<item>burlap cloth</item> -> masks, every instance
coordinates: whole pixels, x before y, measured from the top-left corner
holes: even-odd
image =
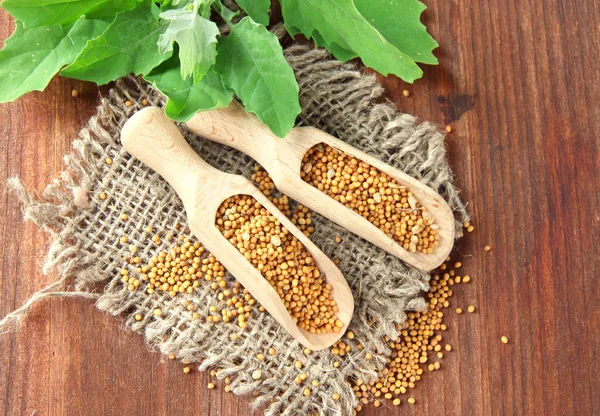
[[[429,274],[410,267],[392,256],[318,215],[314,217],[315,231],[311,238],[331,258],[341,259],[339,266],[353,291],[356,305],[351,328],[356,334],[355,342],[361,342],[366,348],[343,357],[335,356],[328,350],[305,355],[302,348],[267,314],[254,311],[245,331],[235,323],[211,323],[205,321],[210,305],[220,305],[216,292],[203,284],[191,295],[148,295],[143,289],[130,293],[120,279],[119,273],[129,256],[128,245],[135,244],[143,261],[174,244],[163,238],[161,246],[148,243],[150,236],[144,229],[150,224],[158,234],[180,235],[174,225],[186,223],[186,215],[179,199],[164,180],[127,154],[120,145],[120,130],[126,120],[140,108],[144,99],[153,105],[162,105],[163,98],[141,79],[130,77],[118,81],[107,97],[103,98],[97,112],[73,143],[74,153],[65,157],[67,168],[39,197],[30,196],[16,178],[10,181],[25,204],[25,218],[34,221],[53,237],[44,267],[45,273],[55,268],[62,279],[37,294],[20,309],[0,322],[0,332],[24,317],[32,304],[47,297],[83,296],[96,299],[99,310],[123,317],[128,328],[144,335],[147,342],[161,351],[198,364],[200,369],[218,368],[218,378],[231,377],[231,391],[237,394],[255,394],[254,405],[265,406],[265,414],[350,414],[358,403],[347,382],[352,377],[367,379],[375,376],[390,351],[383,341],[384,336],[397,337],[395,324],[405,322],[405,311],[426,307],[420,294],[428,289]],[[300,86],[300,100],[303,111],[298,120],[299,124],[316,126],[419,179],[443,195],[457,215],[457,230],[468,216],[458,196],[445,155],[444,135],[429,123],[419,123],[413,116],[399,113],[391,104],[381,103],[382,89],[373,75],[363,73],[350,64],[341,64],[323,50],[295,44],[285,50],[285,56],[293,68]],[[202,139],[184,131],[187,139],[205,160],[218,169],[250,176],[255,162],[239,152]],[[304,385],[297,385],[293,380],[302,372],[308,373],[308,379],[321,381],[308,398],[303,395]],[[86,190],[91,207],[82,208],[74,203],[75,188]],[[183,303],[191,298],[201,306],[198,312],[203,319],[194,320]],[[369,349],[376,355],[368,361],[363,357]],[[257,369],[261,370],[260,379],[254,380],[251,375]],[[299,359],[305,366],[298,371],[293,364]],[[162,317],[153,316],[154,308],[162,308]],[[130,239],[127,244],[120,243],[119,238],[125,235]],[[124,211],[130,216],[127,222],[119,218]],[[266,352],[272,347],[278,352],[274,357]],[[341,400],[332,400],[332,393],[340,393]],[[263,361],[255,358],[258,353],[266,355]],[[341,236],[342,244],[334,242],[335,236]],[[110,165],[104,161],[108,156],[114,160]],[[143,320],[135,321],[135,314],[141,314]],[[108,197],[104,200],[98,197],[103,191]],[[135,104],[126,107],[126,100]]]

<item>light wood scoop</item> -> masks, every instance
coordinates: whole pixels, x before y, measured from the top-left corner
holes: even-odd
[[[175,124],[166,118],[162,109],[149,107],[142,110],[129,119],[122,129],[121,140],[126,151],[153,169],[169,182],[181,199],[187,212],[189,228],[207,250],[214,254],[223,265],[282,326],[300,343],[314,351],[330,347],[343,335],[352,317],[354,306],[353,296],[342,274],[330,259],[321,251],[245,177],[222,172],[208,165],[188,144]],[[225,199],[239,194],[252,196],[274,216],[303,244],[313,257],[316,264],[332,288],[332,295],[339,308],[337,315],[343,326],[339,333],[313,334],[297,326],[276,292],[261,274],[221,233],[215,225],[215,218],[218,208]]]
[[[293,128],[284,139],[278,138],[252,114],[246,112],[235,100],[228,108],[199,113],[186,123],[187,127],[197,135],[234,148],[249,155],[261,164],[268,172],[279,190],[308,207],[410,264],[422,270],[431,270],[439,266],[448,256],[454,243],[454,218],[451,209],[441,196],[423,183],[316,128],[310,127]],[[385,173],[409,189],[417,199],[434,217],[435,224],[439,226],[440,243],[431,254],[408,251],[370,222],[355,212],[303,180],[300,175],[303,157],[308,150],[319,143],[323,143],[365,162]]]

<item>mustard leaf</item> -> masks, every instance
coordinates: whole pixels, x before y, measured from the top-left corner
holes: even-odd
[[[249,17],[245,17],[233,26],[229,36],[219,42],[216,66],[216,71],[221,74],[225,86],[234,90],[245,106],[247,111],[255,113],[261,121],[268,125],[273,133],[280,137],[284,137],[294,125],[296,116],[300,113],[299,98],[299,88],[294,76],[293,71],[283,56],[282,48],[276,36],[268,31],[265,27],[256,23]]]
[[[108,26],[108,23],[102,20],[88,20],[81,17],[77,22],[64,28],[59,25],[26,29],[21,23],[17,22],[15,31],[6,41],[5,46],[0,52],[0,102],[9,102],[28,92],[36,90],[41,91],[46,87],[54,75],[63,67],[71,63],[85,46],[87,41],[101,35]]]
[[[3,8],[19,21],[27,28],[60,24],[61,25],[68,25],[73,23],[84,15],[89,18],[114,16],[117,12],[134,8],[140,0],[3,0],[1,4]]]
[[[237,0],[237,4],[256,22],[265,26],[269,25],[269,10],[271,2],[270,0]]]
[[[422,76],[422,71],[412,59],[386,40],[357,10],[352,0],[281,0],[284,22],[290,33],[299,31],[309,38],[317,31],[325,45],[337,44],[342,50],[355,52],[365,65],[379,72],[383,75],[393,74],[410,83]]]
[[[184,79],[193,74],[194,82],[202,78],[215,63],[216,54],[217,38],[220,32],[216,24],[198,14],[196,9],[185,8],[168,10],[160,14],[161,18],[169,21],[169,25],[166,31],[160,35],[158,45],[161,53],[172,52],[174,41],[179,45],[179,59],[181,63],[181,75]]]
[[[101,85],[117,79],[130,73],[139,74],[147,73],[172,55],[172,51],[161,55],[158,49],[157,43],[160,36],[166,29],[166,24],[157,21],[149,8],[141,5],[132,10],[118,13],[114,21],[110,24],[102,35],[88,42],[86,46],[72,64],[63,69],[60,74],[67,77],[94,82]]]
[[[426,27],[420,21],[421,14],[427,7],[418,0],[354,0],[354,4],[363,17],[375,27],[385,39],[406,55],[410,56],[414,61],[429,64],[439,64],[437,59],[431,51],[440,45],[427,33]]]
[[[233,92],[226,89],[222,83],[221,76],[211,68],[199,82],[194,83],[192,77],[182,79],[180,71],[179,58],[175,54],[169,59],[143,77],[148,81],[153,83],[168,99],[165,109],[166,115],[175,121],[186,121],[199,111],[211,110],[227,106],[233,98]]]

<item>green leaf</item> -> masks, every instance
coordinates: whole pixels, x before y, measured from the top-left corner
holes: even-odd
[[[269,10],[271,2],[270,0],[237,0],[237,4],[255,21],[265,26],[269,25]]]
[[[292,70],[284,58],[282,49],[276,36],[268,31],[265,27],[256,23],[249,17],[245,17],[233,27],[229,36],[219,43],[216,67],[216,71],[222,75],[224,85],[234,90],[245,106],[247,111],[255,113],[277,136],[284,137],[294,125],[296,117],[300,112],[298,93],[299,89]]]
[[[35,90],[43,90],[48,84],[52,78],[62,67],[71,63],[85,46],[87,41],[100,35],[108,27],[108,23],[101,20],[88,20],[81,18],[74,24],[64,28],[59,25],[26,29],[17,21],[16,30],[6,42],[4,47],[0,53],[0,102],[6,102],[11,101],[28,92]]]
[[[4,0],[1,4],[12,16],[23,23],[26,28],[59,24],[64,26],[75,22],[83,15],[89,18],[111,16],[120,11],[132,9],[140,0]]]
[[[195,9],[174,9],[161,13],[160,17],[170,22],[167,30],[159,38],[158,45],[161,53],[173,52],[173,42],[179,44],[179,57],[181,64],[181,75],[184,79],[193,74],[194,83],[199,81],[215,63],[217,38],[220,32],[216,24],[199,15]]]
[[[100,85],[107,83],[131,73],[137,74],[146,73],[170,57],[172,53],[162,54],[158,50],[157,41],[166,28],[165,24],[158,22],[147,7],[139,5],[136,9],[118,13],[115,19],[101,36],[89,42],[73,63],[62,70],[60,74],[67,77],[94,82]]]
[[[336,43],[327,44],[318,32],[313,32],[311,36],[313,39],[317,47],[324,47],[341,62],[346,62],[357,57],[358,56],[355,52],[347,50],[342,47]]]
[[[285,24],[288,31],[296,29],[309,38],[315,31],[320,34],[322,39],[327,45],[336,44],[344,50],[356,52],[366,66],[374,69],[384,75],[391,73],[396,75],[409,83],[422,76],[422,71],[409,56],[401,52],[386,40],[358,11],[351,0],[281,0],[282,10]]]
[[[182,79],[179,68],[180,66],[178,56],[174,56],[147,74],[144,78],[155,85],[168,99],[165,109],[167,116],[174,120],[182,122],[186,121],[199,111],[203,111],[226,107],[231,101],[234,94],[223,86],[220,75],[211,68],[198,83],[194,83],[192,78]]]
[[[354,4],[363,17],[375,27],[385,39],[405,54],[411,57],[414,61],[429,64],[439,64],[437,59],[431,51],[440,45],[428,34],[426,28],[420,21],[421,14],[427,7],[418,0],[354,0]]]

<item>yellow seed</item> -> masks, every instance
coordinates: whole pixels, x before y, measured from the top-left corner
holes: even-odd
[[[207,386],[208,389],[213,389],[215,388],[215,384],[213,382],[209,382]]]
[[[262,373],[261,370],[255,370],[251,375],[254,380],[258,380],[262,377]]]
[[[416,400],[412,397],[409,397],[407,400],[408,403],[411,404],[415,404]]]
[[[313,380],[312,383],[312,385],[316,387],[319,386],[319,381],[315,380]]]
[[[440,362],[436,362],[434,363],[434,367],[437,371],[441,366]]]
[[[463,312],[461,308],[456,308],[456,312],[457,314],[461,314]]]
[[[136,253],[138,249],[137,246],[133,245],[129,245],[129,250],[130,252],[135,254]]]
[[[105,192],[101,192],[99,196],[101,200],[105,200],[107,198],[107,194]]]
[[[471,233],[472,232],[474,231],[474,226],[470,225],[471,226],[467,227],[467,232]]]
[[[340,395],[338,393],[334,393],[333,395],[332,393],[332,399],[334,400],[338,400],[340,399]]]
[[[491,251],[491,247],[488,245],[487,244],[484,248],[485,251],[487,252]]]
[[[300,369],[301,369],[303,365],[302,364],[300,361],[296,361],[295,364],[295,368]]]
[[[452,127],[449,125],[448,124],[445,128],[445,130],[448,134],[449,133],[452,131]]]
[[[372,354],[368,352],[365,354],[365,358],[368,360],[370,360],[372,358]]]
[[[467,275],[463,277],[462,280],[463,283],[467,283],[470,282],[471,279],[469,275]]]
[[[175,354],[169,354],[168,358],[172,360],[174,360],[176,358]]]
[[[506,336],[502,336],[501,339],[502,343],[507,344],[509,341],[507,337]]]
[[[374,403],[374,407],[376,407],[376,408],[381,406],[381,402],[379,400],[375,400]]]
[[[153,232],[153,227],[151,226],[147,226],[146,228],[146,232],[151,233]]]
[[[336,236],[335,239],[336,243],[340,243],[341,242],[341,238],[338,236]]]
[[[142,319],[142,315],[140,314],[136,314],[135,316],[135,320],[137,321],[141,321]]]
[[[401,402],[400,399],[396,398],[397,399],[394,399],[392,403],[393,403],[394,406],[396,406],[400,405]]]
[[[311,350],[307,348],[304,349],[304,354],[307,355],[311,354]]]
[[[120,242],[122,243],[126,243],[128,240],[129,239],[125,236],[124,236],[120,238]]]
[[[112,160],[109,156],[109,158],[106,158],[105,162],[109,165],[111,165],[113,162],[113,158]]]
[[[350,340],[354,339],[355,336],[353,332],[352,331],[348,331],[346,335],[348,339],[352,339]]]
[[[184,367],[183,372],[187,374],[188,373],[191,371],[190,367]]]
[[[162,310],[159,308],[158,308],[154,310],[154,315],[158,317],[162,315]]]
[[[462,265],[462,263],[460,262],[455,262],[454,264],[454,268],[456,269],[461,267]]]
[[[125,221],[129,218],[127,214],[126,213],[122,213],[124,214],[121,214],[120,219],[124,221]]]
[[[72,97],[76,98],[76,96],[77,98],[79,94],[78,90],[74,89],[73,91],[72,89]]]
[[[306,397],[310,396],[311,392],[312,391],[308,388],[307,387],[304,391],[304,396],[308,396]]]
[[[439,359],[443,358],[443,354],[442,352],[438,352],[437,355],[437,356]]]
[[[276,350],[274,348],[270,348],[269,350],[269,354],[272,356],[276,355]]]
[[[404,91],[403,89],[403,96],[407,97],[411,94],[410,93],[409,91],[405,89]]]
[[[125,104],[128,108],[129,107],[133,106],[133,102],[128,100],[125,102]]]
[[[469,305],[467,310],[470,314],[471,313],[475,312],[475,307],[471,305],[470,307]]]
[[[448,352],[449,352],[453,349],[452,348],[450,344],[446,344],[445,346],[445,350]]]

